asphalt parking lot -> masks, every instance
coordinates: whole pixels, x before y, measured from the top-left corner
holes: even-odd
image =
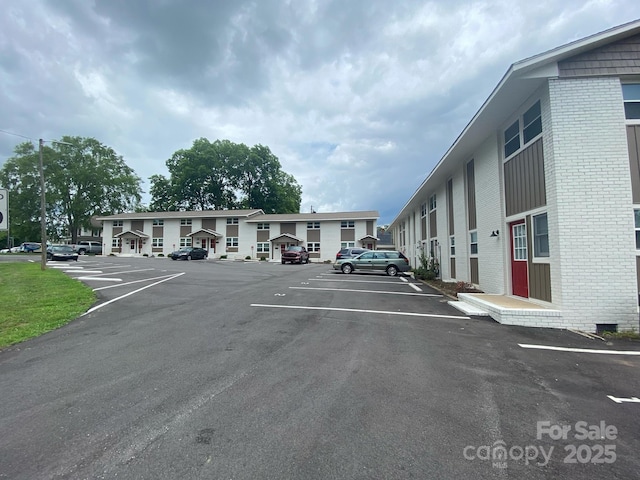
[[[501,326],[489,320],[466,317],[446,304],[444,297],[408,276],[395,277],[373,274],[341,274],[324,264],[295,265],[261,262],[206,261],[177,262],[158,258],[81,257],[79,262],[49,264],[95,289],[99,299],[89,312],[63,328],[0,352],[0,478],[470,478],[635,478],[640,468],[636,453],[640,445],[640,403],[634,401],[640,392],[638,344],[621,342],[608,344],[569,332]]]

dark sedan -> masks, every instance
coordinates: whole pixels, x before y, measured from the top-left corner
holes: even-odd
[[[201,248],[195,247],[183,247],[178,250],[173,252],[168,255],[172,260],[189,260],[206,259],[208,255],[207,250]]]
[[[55,261],[60,260],[73,260],[78,261],[78,253],[74,251],[70,245],[52,245],[47,248],[47,260],[51,260]]]

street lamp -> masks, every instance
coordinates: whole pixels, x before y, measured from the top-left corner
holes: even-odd
[[[45,186],[45,182],[43,164],[43,147],[45,140],[39,138],[39,172],[41,192],[41,270],[46,270],[47,254],[47,243],[46,220],[46,209]],[[66,142],[49,140],[50,143],[54,143],[64,145],[74,146],[73,144]]]

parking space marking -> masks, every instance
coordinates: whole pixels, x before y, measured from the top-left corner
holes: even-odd
[[[87,281],[88,280],[98,281],[109,282],[122,282],[122,279],[118,278],[109,278],[93,276],[84,277],[80,276],[82,277],[76,277],[77,280]]]
[[[437,297],[442,297],[442,294],[427,294],[423,293],[401,292],[380,291],[372,290],[345,289],[341,288],[333,288],[311,287],[288,287],[291,289],[313,290],[326,291],[352,292],[357,293],[371,293],[380,294],[403,295],[414,296]]]
[[[419,292],[422,292],[422,289],[415,284],[411,283],[408,283],[409,286],[415,290]]]
[[[80,316],[84,316],[93,312],[105,306],[120,300],[137,293],[146,289],[167,281],[176,278],[185,274],[187,272],[183,272],[176,274],[174,274],[166,278],[146,286],[140,288],[136,290],[132,291],[93,307]]]
[[[284,305],[262,304],[251,304],[252,307],[269,308],[295,309],[310,310],[338,311],[342,312],[364,313],[403,316],[425,317],[434,318],[443,318],[468,320],[471,318],[467,316],[444,315],[438,314],[390,311],[367,310],[363,309],[354,309],[331,307],[319,307],[296,305]]]
[[[140,272],[156,270],[153,268],[148,268],[146,269],[132,270],[107,273],[103,273],[102,271],[96,271],[96,273],[100,274],[100,276],[104,276],[113,275],[124,274]],[[90,271],[85,271],[81,273],[95,273],[91,271]],[[95,275],[96,277],[99,275]],[[71,273],[73,272],[68,272]]]
[[[640,351],[630,351],[608,350],[587,349],[581,348],[562,347],[554,346],[541,345],[525,344],[518,344],[521,348],[558,351],[580,353],[598,354],[619,355],[627,355],[640,356]]]
[[[175,274],[168,275],[163,275],[158,277],[154,277],[148,278],[132,281],[127,282],[116,285],[112,285],[103,287],[95,288],[92,290],[97,291],[104,290],[108,289],[121,287],[129,285],[138,283],[151,281],[168,277],[169,277]],[[108,280],[110,279],[88,277],[88,280]],[[122,279],[117,279],[120,280]]]
[[[636,397],[625,398],[623,397],[616,397],[611,395],[607,395],[607,397],[616,403],[640,403],[640,398]]]
[[[381,280],[364,280],[342,279],[337,279],[315,278],[310,278],[309,281],[329,282],[352,283],[364,283],[387,284],[392,284],[397,285],[398,283],[397,281]]]

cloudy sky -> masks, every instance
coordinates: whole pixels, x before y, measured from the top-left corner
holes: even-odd
[[[118,152],[149,188],[148,177],[157,173],[167,175],[165,163],[177,149],[189,148],[195,138],[226,139],[238,143],[267,145],[279,159],[285,172],[292,174],[303,188],[302,211],[379,210],[381,225],[392,220],[472,117],[513,62],[640,17],[638,0],[496,0],[478,1],[456,0],[71,0],[0,0],[0,131],[0,164],[12,155],[15,146],[26,139],[5,133],[9,132],[32,138],[57,139],[64,135],[92,136]]]

